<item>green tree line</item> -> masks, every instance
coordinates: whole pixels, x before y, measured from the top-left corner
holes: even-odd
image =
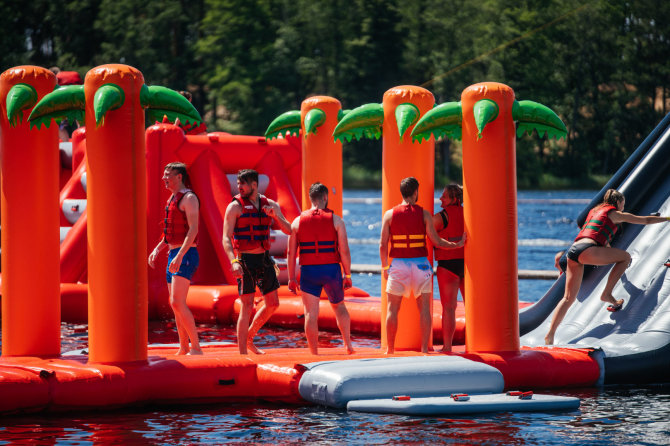
[[[6,0],[0,3],[0,68],[31,64],[84,72],[103,63],[125,63],[141,69],[147,82],[190,91],[210,130],[244,134],[262,134],[274,117],[285,111],[299,108],[304,98],[320,93],[338,98],[346,110],[381,100],[384,92],[395,85],[421,85],[434,93],[437,103],[460,100],[461,90],[474,83],[494,80],[511,86],[519,99],[531,99],[552,107],[565,122],[569,131],[568,139],[557,143],[532,135],[518,141],[517,157],[519,185],[536,188],[549,178],[569,179],[566,185],[585,184],[595,176],[606,177],[616,170],[669,109],[670,63],[670,3],[660,0],[191,0],[32,0]],[[345,169],[373,179],[381,163],[381,142],[361,141],[344,145]],[[436,146],[436,172],[441,179],[459,181],[460,144],[441,140]]]

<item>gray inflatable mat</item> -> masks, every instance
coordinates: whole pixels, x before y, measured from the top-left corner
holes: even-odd
[[[517,396],[510,396],[503,393],[498,394],[470,395],[467,401],[457,401],[449,397],[430,397],[412,398],[408,400],[393,400],[392,398],[350,401],[347,405],[347,411],[417,415],[429,416],[434,415],[467,414],[493,412],[533,412],[556,411],[571,411],[579,408],[580,402],[579,398],[534,394],[531,399],[521,399]]]
[[[386,398],[404,394],[414,397],[445,396],[455,393],[500,393],[504,387],[504,379],[500,371],[489,365],[473,361],[457,356],[435,355],[426,356],[334,361],[302,364],[307,370],[303,375],[299,383],[299,393],[306,400],[330,407],[345,408],[350,400]]]

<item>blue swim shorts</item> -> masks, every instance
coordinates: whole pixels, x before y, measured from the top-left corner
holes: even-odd
[[[167,283],[171,283],[172,279],[172,276],[180,276],[190,280],[195,272],[199,264],[199,255],[196,247],[191,247],[186,253],[182,259],[182,261],[179,270],[174,274],[169,271],[169,265],[176,256],[180,248],[176,248],[169,251],[167,268],[166,269],[166,275]]]
[[[302,291],[320,298],[322,290],[326,290],[325,291],[331,304],[337,304],[343,301],[344,295],[342,273],[339,262],[330,264],[310,265],[301,265],[300,287]]]

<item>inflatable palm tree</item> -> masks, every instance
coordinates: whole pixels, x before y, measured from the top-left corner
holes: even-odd
[[[413,142],[408,134],[421,116],[433,108],[434,100],[432,93],[420,87],[404,85],[391,88],[385,93],[381,104],[366,104],[352,110],[343,117],[333,132],[334,139],[350,141],[363,138],[378,139],[383,136],[382,145],[382,214],[402,201],[399,186],[402,179],[411,176],[416,177],[420,184],[419,205],[432,212],[433,208],[434,168],[434,141]],[[418,350],[422,343],[418,309],[415,305],[403,304],[398,315],[398,326],[395,347],[399,349],[409,349]],[[386,329],[387,297],[385,292],[386,282],[382,276],[382,347],[387,345]]]
[[[267,139],[288,135],[299,137],[302,129],[301,147],[302,153],[302,209],[308,209],[311,205],[308,194],[309,188],[313,183],[318,181],[326,185],[330,189],[329,200],[329,206],[337,215],[342,215],[342,149],[341,142],[332,140],[331,136],[333,130],[344,114],[339,100],[326,96],[315,96],[304,100],[301,105],[301,110],[295,110],[284,113],[271,122],[265,134]]]
[[[29,118],[32,125],[39,127],[64,118],[85,120],[87,132],[87,180],[89,312],[89,361],[94,362],[122,362],[147,360],[147,250],[146,229],[147,189],[144,123],[146,108],[151,119],[160,121],[164,115],[185,123],[199,123],[201,119],[192,104],[178,93],[163,87],[146,87],[142,74],[136,69],[125,65],[111,64],[97,67],[88,72],[83,86],[69,86],[60,88],[44,97],[34,108]]]
[[[558,116],[547,107],[533,101],[517,101],[511,87],[497,83],[481,83],[470,86],[462,93],[461,102],[452,102],[439,105],[422,117],[412,131],[412,138],[417,141],[443,136],[457,139],[462,136],[463,155],[464,210],[467,241],[465,248],[466,338],[466,350],[471,351],[519,351],[518,302],[517,223],[516,180],[516,137],[536,130],[541,137],[560,138],[567,134],[566,127]]]

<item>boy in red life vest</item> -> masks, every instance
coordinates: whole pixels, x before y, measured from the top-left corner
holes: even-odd
[[[443,353],[448,353],[452,351],[452,341],[455,330],[455,313],[457,305],[457,295],[459,288],[464,297],[464,247],[454,249],[434,249],[434,257],[437,262],[436,273],[442,307]],[[462,187],[457,184],[450,184],[444,189],[440,198],[442,210],[433,216],[433,224],[439,236],[449,241],[454,242],[461,239],[464,231],[464,221],[462,201],[463,197]]]
[[[277,290],[280,286],[276,274],[274,260],[269,256],[270,240],[270,230],[273,220],[277,222],[284,233],[290,234],[291,224],[284,217],[277,203],[260,194],[258,190],[258,173],[250,168],[238,171],[237,182],[239,193],[228,206],[225,213],[222,244],[231,263],[233,275],[237,278],[239,295],[242,305],[237,324],[238,347],[241,354],[247,354],[247,349],[256,354],[264,354],[253,343],[253,339],[257,332],[272,315],[279,305]],[[263,295],[264,304],[255,315],[250,326],[249,321],[253,307],[255,288],[258,287]]]
[[[430,301],[432,297],[432,267],[427,258],[426,235],[435,246],[444,249],[458,248],[464,245],[465,235],[458,242],[451,242],[439,237],[433,224],[432,214],[417,204],[419,183],[413,176],[401,180],[400,189],[404,202],[386,211],[383,217],[380,244],[380,257],[383,274],[387,282],[386,290],[388,301],[386,325],[387,341],[387,354],[394,353],[395,338],[397,330],[398,314],[403,297],[409,297],[413,292],[420,314],[421,340],[421,351],[427,354],[432,322],[430,311]],[[393,258],[392,264],[388,265],[388,256]],[[391,245],[389,251],[389,240]]]
[[[564,296],[557,306],[552,319],[549,330],[545,338],[545,345],[553,345],[556,331],[566,314],[569,308],[575,301],[581,286],[585,265],[605,265],[614,264],[600,297],[601,301],[609,303],[608,310],[614,312],[619,311],[624,305],[624,299],[615,299],[612,293],[616,284],[631,263],[631,256],[627,251],[610,246],[620,224],[624,223],[648,225],[670,221],[670,217],[664,216],[639,216],[624,212],[625,198],[622,193],[614,189],[609,189],[604,193],[603,202],[591,209],[586,218],[584,225],[566,254],[567,260],[566,279]],[[562,269],[559,255],[558,266]]]
[[[170,303],[175,315],[175,320],[179,337],[180,347],[176,355],[202,355],[197,331],[192,313],[186,304],[187,295],[191,279],[199,263],[199,257],[197,249],[197,241],[199,210],[199,202],[197,197],[187,186],[189,182],[186,165],[178,162],[174,162],[167,165],[164,171],[163,179],[167,189],[173,192],[167,203],[164,233],[164,238],[158,244],[149,256],[148,263],[153,269],[156,258],[169,246],[168,265],[166,274],[170,295]]]
[[[341,218],[328,209],[328,187],[318,182],[311,185],[309,192],[312,208],[303,212],[292,222],[288,256],[289,289],[295,293],[298,288],[296,280],[295,267],[296,255],[299,248],[299,259],[301,267],[300,288],[305,311],[305,331],[310,351],[313,355],[318,355],[318,324],[320,294],[324,289],[332,307],[348,354],[354,353],[350,337],[350,317],[344,303],[344,290],[352,286],[350,270],[351,260],[345,225]],[[344,269],[344,280],[341,276]]]

